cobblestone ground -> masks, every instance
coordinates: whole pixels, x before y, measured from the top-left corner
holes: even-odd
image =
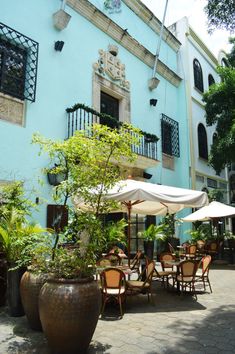
[[[108,353],[125,354],[133,353],[138,354],[184,354],[218,354],[235,354],[235,266],[216,266],[211,268],[210,277],[213,293],[198,291],[197,300],[190,295],[178,295],[174,292],[165,290],[157,281],[154,285],[154,305],[148,304],[146,296],[142,295],[128,300],[123,319],[118,318],[118,309],[108,308],[105,317],[99,320],[88,354]],[[47,343],[42,333],[30,330],[25,317],[15,318],[7,316],[7,308],[0,308],[0,354],[50,354]]]

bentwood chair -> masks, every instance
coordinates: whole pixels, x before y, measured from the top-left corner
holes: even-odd
[[[126,286],[125,275],[120,269],[114,268],[106,268],[101,274],[101,282],[102,302],[102,306],[101,313],[102,317],[105,309],[105,307],[107,302],[111,301],[115,301],[119,304],[120,312],[121,316],[123,316],[123,312],[122,305],[125,300],[126,290]]]
[[[166,281],[167,287],[169,286],[169,278],[172,278],[173,280],[173,286],[174,284],[174,279],[176,275],[176,271],[174,271],[174,265],[166,262],[169,261],[175,261],[175,257],[172,253],[166,252],[164,252],[160,254],[160,261],[162,269],[162,271],[157,271],[155,268],[156,275],[160,275],[161,278],[162,276],[163,284],[164,286]],[[154,274],[153,277],[155,274],[154,272]]]
[[[134,273],[138,273],[139,276],[140,274],[140,264],[142,253],[142,251],[140,250],[138,250],[135,255],[130,264],[130,268],[133,274]]]
[[[196,244],[192,244],[187,247],[187,252],[180,255],[183,256],[187,259],[195,259],[196,257],[197,250],[197,246]]]
[[[209,269],[211,264],[212,258],[210,255],[205,255],[201,260],[198,267],[195,278],[195,282],[202,282],[204,287],[204,292],[206,289],[206,283],[209,285],[210,291],[212,294],[212,290],[211,285],[209,279]]]
[[[181,294],[186,291],[187,287],[191,293],[192,291],[194,295],[196,295],[195,291],[195,287],[194,282],[195,284],[195,278],[198,266],[198,262],[189,259],[182,261],[179,265],[179,273],[176,278],[177,281],[181,289]]]
[[[152,293],[152,279],[155,268],[155,263],[154,261],[150,261],[146,266],[145,270],[142,272],[137,280],[131,280],[126,282],[127,286],[127,293],[129,292],[130,295],[145,294],[147,294],[148,298],[148,303],[149,301],[149,294],[151,298],[151,302],[153,302]],[[140,280],[144,278],[146,279],[144,280]]]

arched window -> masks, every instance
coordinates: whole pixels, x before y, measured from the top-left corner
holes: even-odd
[[[208,76],[208,85],[210,86],[214,84],[215,82],[214,78],[210,73]]]
[[[226,58],[222,58],[221,62],[221,66],[224,67],[228,67],[229,66],[228,62]]]
[[[208,150],[207,139],[207,135],[206,130],[203,124],[200,123],[198,126],[198,145],[199,157],[200,157],[204,159],[208,160]]]
[[[196,59],[195,58],[193,62],[194,78],[194,84],[196,88],[202,92],[204,92],[203,82],[203,78],[202,69],[200,64],[198,60]]]

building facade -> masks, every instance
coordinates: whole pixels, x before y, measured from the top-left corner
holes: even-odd
[[[208,186],[209,178],[224,187],[226,183],[225,175],[218,176],[207,166],[206,149],[202,143],[200,153],[196,147],[198,126],[202,125],[206,129],[208,149],[213,138],[213,130],[205,127],[200,89],[194,88],[193,73],[187,66],[196,58],[206,68],[204,85],[207,90],[206,76],[211,74],[215,81],[219,79],[215,71],[216,62],[211,54],[205,54],[191,34],[191,42],[164,27],[156,75],[159,81],[156,89],[149,86],[155,62],[156,49],[159,42],[161,23],[147,7],[138,0],[108,1],[97,0],[37,1],[23,0],[19,2],[11,0],[0,0],[0,145],[1,149],[0,170],[0,180],[5,183],[14,180],[23,180],[26,191],[38,204],[38,211],[34,216],[43,225],[48,224],[49,208],[53,202],[50,198],[51,186],[40,171],[48,162],[46,157],[38,157],[38,148],[30,143],[34,132],[38,132],[47,138],[56,139],[66,139],[83,126],[75,117],[82,115],[88,119],[89,110],[93,109],[98,120],[100,112],[109,114],[119,121],[126,121],[141,129],[145,134],[140,148],[135,151],[139,156],[134,166],[126,166],[126,175],[131,174],[134,178],[177,187],[201,189]],[[133,215],[133,242],[144,224],[144,219]],[[38,184],[38,179],[43,179],[44,185]],[[185,46],[192,48],[186,51]],[[187,67],[187,72],[181,69]],[[190,95],[185,94],[190,89]]]

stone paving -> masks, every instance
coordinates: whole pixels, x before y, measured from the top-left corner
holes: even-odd
[[[111,353],[119,354],[123,353],[148,354],[215,354],[219,353],[226,354],[235,354],[235,266],[214,265],[210,272],[210,277],[213,293],[198,291],[197,300],[190,295],[179,295],[162,287],[158,281],[154,283],[154,305],[148,304],[146,295],[142,295],[128,300],[123,319],[118,318],[118,309],[108,307],[105,318],[99,320],[88,354]],[[7,308],[0,308],[0,354],[50,354],[46,340],[42,333],[30,330],[25,317],[15,318],[7,316]]]

